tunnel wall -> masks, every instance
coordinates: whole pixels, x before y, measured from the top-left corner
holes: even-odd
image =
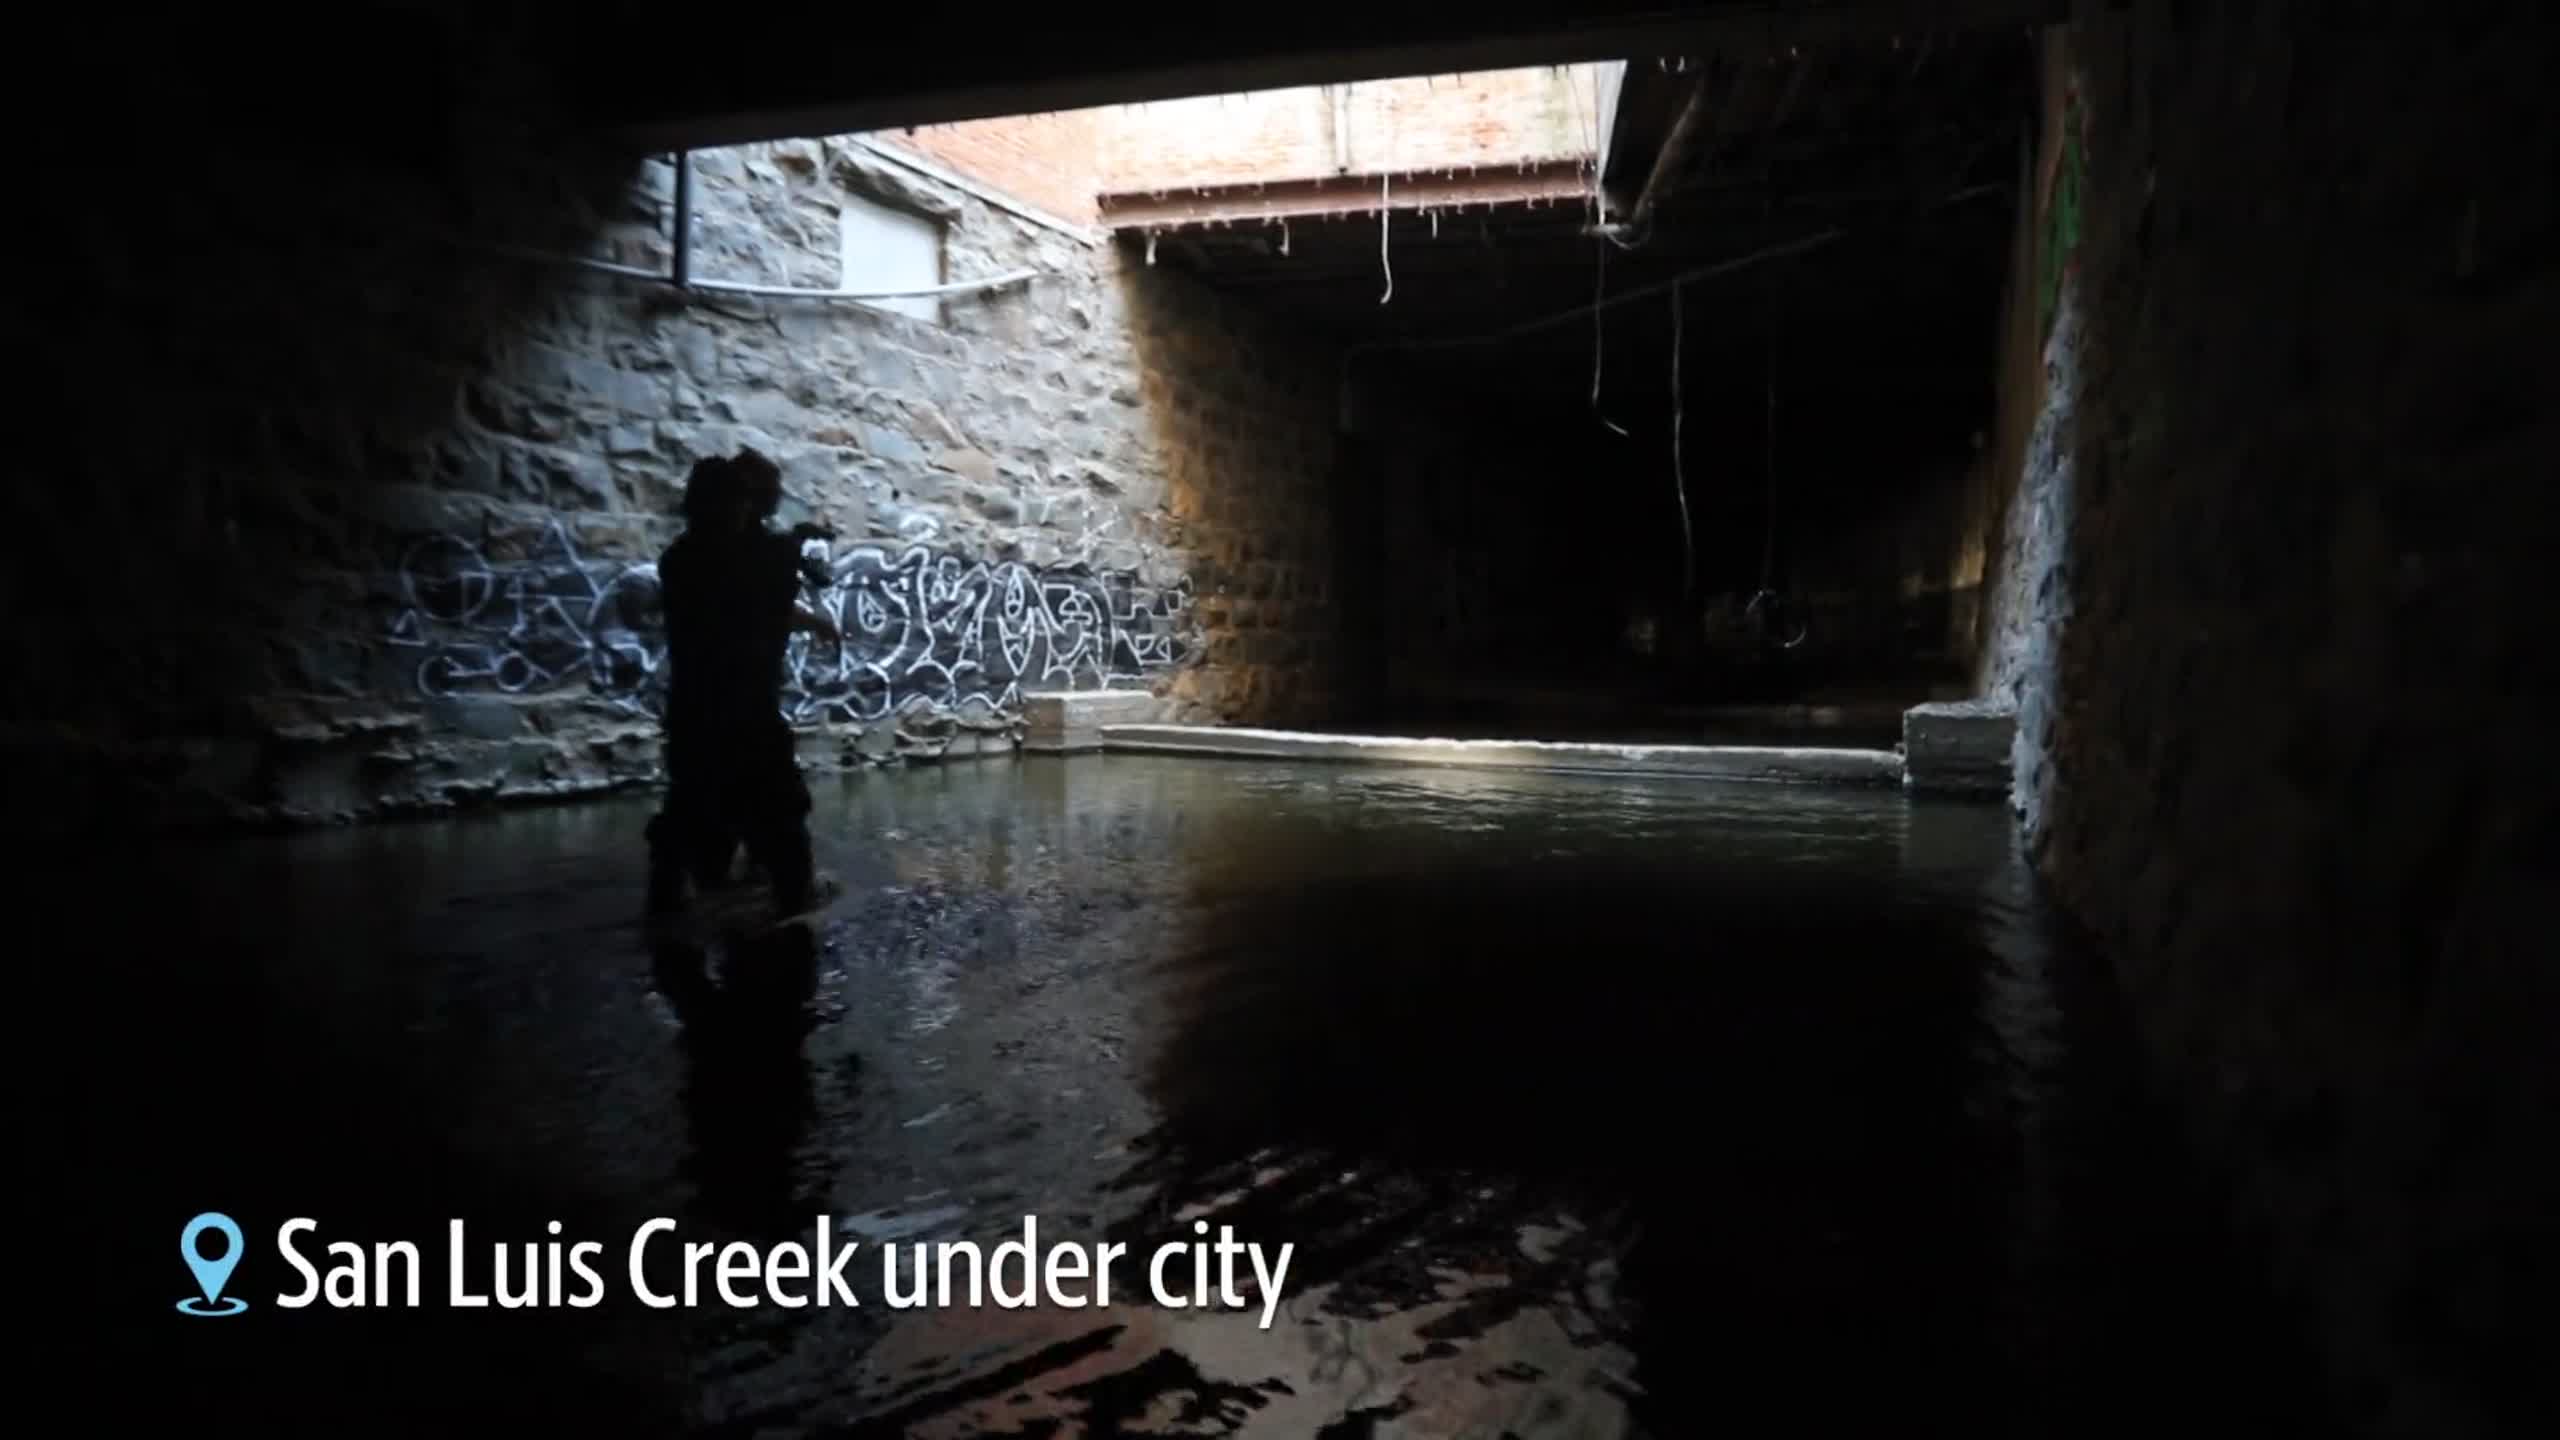
[[[2078,103],[2085,156],[2072,241],[2073,165],[2063,163],[2033,264],[2041,361],[2009,447],[2018,467],[1984,679],[2021,705],[2015,796],[2040,873],[2116,962],[2147,1044],[2333,1359],[2342,1402],[2371,1434],[2551,1433],[2555,1378],[2527,1337],[2547,1331],[2555,1189],[2554,978],[2544,884],[2556,810],[2541,721],[2523,697],[2551,692],[2545,624],[2560,288],[2553,251],[2554,37],[2529,11],[2500,21],[2413,12],[2389,28],[2260,6],[2089,8],[2057,42],[2048,120]]]
[[[135,103],[84,148],[157,159],[150,183],[54,149],[39,172],[64,226],[47,361],[66,378],[62,463],[10,493],[18,614],[8,657],[12,789],[62,824],[115,816],[302,820],[403,813],[650,784],[658,774],[654,712],[663,684],[652,571],[692,461],[752,444],[782,462],[792,519],[815,514],[840,528],[828,593],[850,643],[796,658],[784,697],[814,763],[860,763],[1011,748],[1021,690],[1146,684],[1188,719],[1283,721],[1323,702],[1325,495],[1334,414],[1330,362],[1166,270],[1033,221],[839,140],[700,154],[694,273],[744,281],[834,285],[837,207],[858,192],[944,221],[951,277],[1040,269],[1028,287],[947,301],[939,325],[850,303],[696,294],[495,254],[519,245],[657,268],[667,263],[672,166],[575,144],[532,76],[510,86],[503,36],[418,36],[416,51],[448,50],[440,84],[358,74],[258,78],[257,59],[199,64],[223,39],[175,28],[128,65]]]

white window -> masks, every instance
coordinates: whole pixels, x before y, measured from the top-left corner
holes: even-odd
[[[943,226],[936,219],[849,195],[841,212],[841,288],[859,292],[928,289],[944,283]],[[862,302],[938,324],[942,314],[940,297],[911,296]]]

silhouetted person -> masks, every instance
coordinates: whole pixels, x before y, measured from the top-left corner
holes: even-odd
[[[779,691],[788,638],[799,629],[832,636],[836,627],[798,601],[800,586],[829,580],[824,564],[801,553],[803,541],[833,534],[817,524],[777,533],[769,523],[781,500],[780,473],[766,457],[746,449],[733,457],[700,461],[689,476],[683,505],[688,527],[658,562],[670,677],[665,728],[669,788],[664,807],[649,827],[651,910],[661,915],[684,905],[688,879],[705,890],[726,884],[739,846],[766,871],[783,914],[798,913],[814,899],[813,859],[805,821],[812,802],[797,766],[792,733],[780,710]]]

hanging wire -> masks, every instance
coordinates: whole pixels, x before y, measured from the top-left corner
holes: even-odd
[[[1775,437],[1777,322],[1776,286],[1770,285],[1769,323],[1767,329],[1767,348],[1764,373],[1765,389],[1764,445],[1765,529],[1761,587],[1764,592],[1772,590],[1774,581],[1774,554],[1777,524],[1777,490],[1774,459]]]
[[[1602,383],[1605,348],[1606,277],[1607,243],[1595,244],[1595,287],[1592,314],[1594,329],[1594,365],[1590,406],[1603,426],[1624,438],[1630,433],[1601,410]],[[1598,78],[1595,70],[1589,108],[1585,110],[1583,93],[1579,86],[1571,87],[1577,119],[1581,122],[1592,182],[1585,197],[1586,223],[1596,229],[1603,218],[1597,171],[1598,149]]]
[[[1778,493],[1775,465],[1776,366],[1779,334],[1779,284],[1774,278],[1769,284],[1765,371],[1766,415],[1764,433],[1764,545],[1760,587],[1745,612],[1766,641],[1773,640],[1778,650],[1794,650],[1806,640],[1810,627],[1775,589],[1775,548],[1778,524]]]
[[[1707,264],[1671,277],[1621,291],[1600,303],[1612,308],[1655,296],[1691,281],[1699,281],[1832,244],[1852,233],[1847,227],[1831,227],[1796,240],[1777,244],[1726,260]],[[1348,348],[1346,356],[1389,350],[1414,351],[1501,344],[1564,323],[1579,321],[1591,307],[1584,304],[1492,331],[1462,336],[1363,341]],[[1923,209],[1933,210],[1983,196],[2007,192],[2009,185],[1992,182],[1958,191]],[[1484,242],[1492,244],[1488,231]]]
[[[1391,299],[1394,286],[1391,263],[1389,259],[1389,240],[1391,225],[1391,212],[1388,207],[1390,179],[1387,175],[1381,174],[1381,225],[1380,248],[1382,268],[1385,278],[1385,289],[1380,298],[1379,304],[1384,305]]]
[[[1604,328],[1605,308],[1601,303],[1605,298],[1606,248],[1596,251],[1595,284],[1595,297],[1592,314],[1594,325],[1594,366],[1590,402],[1596,411],[1599,407],[1602,391],[1602,373],[1605,350]]]
[[[1684,409],[1681,364],[1683,347],[1684,281],[1672,286],[1673,336],[1671,374],[1672,396],[1672,451],[1675,491],[1681,516],[1684,551],[1684,576],[1683,611],[1695,597],[1695,554],[1690,512],[1686,494],[1682,455]]]

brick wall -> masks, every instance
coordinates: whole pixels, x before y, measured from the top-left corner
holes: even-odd
[[[1097,217],[1095,197],[1100,190],[1102,111],[1080,110],[1000,118],[887,132],[877,138],[914,152],[1059,218],[1078,224],[1092,224]]]
[[[1336,87],[1309,87],[1106,108],[1099,112],[1103,187],[1115,192],[1397,170],[1512,164],[1589,155],[1596,146],[1598,70],[1585,64],[1362,83],[1339,88],[1343,102],[1337,110]]]
[[[1505,165],[1590,155],[1598,138],[1598,66],[1545,67],[1263,92],[990,119],[885,132],[877,138],[1074,224],[1094,223],[1098,193],[1411,169]]]

